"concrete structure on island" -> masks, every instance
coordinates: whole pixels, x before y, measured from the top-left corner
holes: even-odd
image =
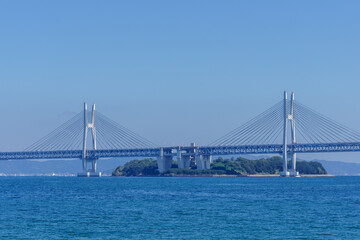
[[[199,147],[196,146],[195,143],[191,143],[188,147],[184,146],[180,147],[160,148],[160,154],[157,158],[158,168],[159,172],[161,173],[170,169],[172,165],[173,157],[177,156],[176,157],[177,163],[179,169],[189,169],[193,161],[195,164],[197,169],[210,169],[210,165],[212,162],[212,156],[207,154],[202,154],[198,152]]]
[[[157,158],[158,169],[161,174],[163,172],[170,169],[171,167],[173,158],[172,149],[165,149],[165,151],[164,152],[164,148],[160,148],[160,154]]]
[[[197,154],[195,158],[196,160],[197,169],[210,169],[210,166],[212,162],[212,155],[203,155],[199,154],[198,156]]]

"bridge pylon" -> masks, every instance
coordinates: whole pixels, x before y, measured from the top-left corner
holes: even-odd
[[[88,133],[89,129],[91,129],[92,137],[92,149],[96,151],[96,138],[95,117],[95,104],[92,105],[92,112],[91,123],[88,122],[87,105],[87,103],[84,103],[84,126],[83,143],[82,160],[83,172],[78,174],[79,177],[100,177],[101,173],[96,171],[97,165],[97,158],[92,158],[88,157],[87,150],[87,143]],[[91,163],[91,169],[87,168],[88,163]]]
[[[300,173],[296,171],[296,153],[291,152],[291,168],[289,172],[288,169],[288,165],[287,167],[288,159],[288,148],[287,150],[288,134],[287,136],[288,123],[290,120],[291,132],[291,143],[294,144],[296,143],[295,127],[294,102],[294,93],[293,91],[291,95],[290,106],[290,113],[288,110],[288,106],[287,93],[288,92],[284,91],[284,114],[283,135],[283,170],[280,174],[280,176],[287,177],[287,176],[298,177]]]

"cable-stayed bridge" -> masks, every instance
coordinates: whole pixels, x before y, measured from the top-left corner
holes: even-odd
[[[86,103],[84,106],[84,110],[50,133],[21,152],[0,152],[0,160],[43,159],[82,159],[83,171],[79,176],[99,176],[96,167],[97,160],[101,158],[124,157],[157,157],[159,172],[170,169],[173,158],[177,159],[179,168],[189,168],[192,161],[200,169],[209,169],[214,155],[265,154],[282,154],[284,162],[282,176],[298,176],[296,169],[296,153],[334,152],[345,152],[360,151],[360,133],[350,129],[296,101],[293,92],[289,100],[285,91],[284,98],[273,106],[249,121],[220,138],[206,146],[196,146],[192,144],[188,146],[175,146],[161,147],[140,136],[95,110],[95,105],[92,106],[92,111],[88,111]],[[287,167],[288,156],[291,158],[291,169]],[[87,169],[90,163],[91,168]]]

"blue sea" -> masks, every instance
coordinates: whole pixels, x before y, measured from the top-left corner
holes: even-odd
[[[95,178],[60,177],[0,177],[0,239],[7,239],[215,239],[360,239],[360,177],[282,178],[267,177],[259,178],[210,178],[203,177],[185,178],[152,178],[148,177],[120,178],[111,177]]]

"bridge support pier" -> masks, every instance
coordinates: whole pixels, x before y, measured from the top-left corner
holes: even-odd
[[[197,169],[210,169],[210,165],[212,162],[212,155],[196,155],[195,158],[197,166]]]
[[[188,169],[190,167],[191,159],[191,155],[190,155],[186,153],[184,154],[179,151],[178,150],[177,156],[178,168],[181,169]]]
[[[177,156],[178,168],[184,168],[184,160],[181,152],[180,149],[177,149]]]
[[[178,168],[182,168],[186,169],[190,168],[191,160],[191,155],[183,155],[180,161],[181,162],[179,165],[179,159],[178,162]]]
[[[158,171],[161,173],[170,169],[172,164],[172,161],[173,157],[171,153],[164,153],[163,148],[161,148],[160,152],[160,156],[157,157]]]

